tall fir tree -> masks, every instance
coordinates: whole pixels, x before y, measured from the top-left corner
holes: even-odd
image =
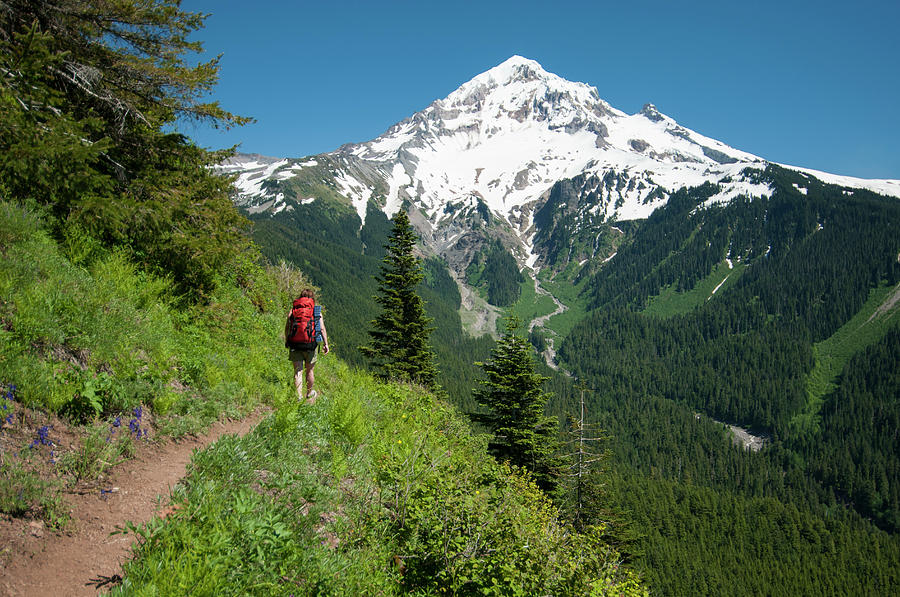
[[[560,463],[557,456],[558,442],[558,422],[553,418],[545,415],[544,410],[550,395],[542,390],[543,383],[550,378],[536,374],[530,342],[516,333],[521,324],[517,317],[508,317],[506,330],[491,353],[491,360],[479,364],[488,378],[480,381],[483,387],[474,391],[474,399],[488,411],[474,415],[475,420],[484,424],[494,436],[489,442],[489,451],[500,460],[506,460],[531,472],[539,486],[550,494],[557,486]]]
[[[399,210],[393,219],[393,227],[386,246],[387,254],[382,260],[380,275],[376,277],[379,287],[379,294],[372,298],[384,308],[379,317],[372,321],[372,328],[369,332],[372,341],[366,346],[361,346],[360,350],[369,360],[378,375],[386,379],[396,379],[420,384],[431,389],[437,389],[436,379],[437,371],[429,340],[432,329],[429,325],[432,320],[426,316],[423,301],[415,290],[424,277],[420,261],[413,253],[417,238],[404,211]]]
[[[208,152],[173,130],[184,122],[193,121],[226,128],[249,121],[226,111],[206,98],[218,79],[218,58],[192,65],[188,58],[203,49],[192,37],[203,25],[204,15],[181,10],[179,0],[10,0],[0,3],[0,177],[10,198],[33,201],[48,206],[59,237],[88,236],[110,246],[128,247],[135,262],[172,277],[185,293],[199,296],[213,288],[224,267],[250,248],[246,235],[249,225],[229,200],[230,182],[212,169],[228,152]]]

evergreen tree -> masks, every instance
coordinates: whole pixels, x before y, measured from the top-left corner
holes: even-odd
[[[376,277],[379,287],[379,294],[372,298],[384,308],[381,315],[371,322],[373,328],[369,332],[371,339],[370,345],[360,347],[360,351],[367,357],[378,375],[386,379],[396,379],[417,383],[436,390],[436,367],[434,363],[434,355],[429,344],[429,337],[433,328],[428,326],[432,320],[426,316],[423,301],[415,290],[424,277],[420,261],[413,253],[417,238],[410,224],[407,214],[400,209],[393,219],[394,224],[386,246],[387,254],[382,260],[380,275]]]
[[[192,66],[185,58],[203,48],[190,37],[203,26],[204,15],[182,11],[178,0],[117,1],[73,0],[11,0],[0,3],[0,177],[11,197],[48,205],[56,232],[61,237],[87,235],[110,246],[128,246],[137,262],[170,275],[186,293],[201,295],[213,287],[224,266],[236,260],[250,246],[246,241],[247,224],[228,199],[230,181],[211,169],[225,154],[205,151],[174,130],[180,122],[192,121],[225,127],[242,124],[249,120],[226,112],[214,101],[204,101],[218,77],[218,57]]]
[[[531,472],[540,487],[549,492],[556,488],[558,471],[557,452],[557,422],[544,414],[544,407],[551,395],[542,391],[542,386],[549,378],[536,373],[529,341],[515,333],[521,324],[516,316],[508,317],[506,331],[492,351],[490,361],[478,363],[488,377],[480,382],[484,387],[475,390],[474,399],[489,412],[474,415],[475,419],[485,425],[494,436],[489,443],[489,451],[500,460],[506,460]]]

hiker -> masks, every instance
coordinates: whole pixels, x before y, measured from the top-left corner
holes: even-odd
[[[304,400],[309,404],[314,404],[318,394],[314,389],[314,372],[318,343],[321,339],[323,354],[327,354],[329,350],[327,334],[321,312],[321,307],[315,305],[315,293],[309,288],[303,290],[298,298],[294,300],[285,328],[285,345],[290,349],[289,357],[294,367],[294,382],[300,402]],[[306,392],[303,392],[303,374],[305,370]]]

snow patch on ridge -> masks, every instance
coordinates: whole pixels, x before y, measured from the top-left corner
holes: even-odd
[[[742,181],[723,183],[720,192],[706,200],[700,207],[709,207],[715,205],[726,204],[740,196],[744,196],[750,198],[759,198],[765,196],[771,196],[773,189],[767,184],[757,183],[741,180]]]
[[[706,300],[710,300],[727,280],[730,276],[730,274],[728,274],[712,291],[710,296]]]
[[[389,189],[385,206],[384,211],[388,218],[392,218],[399,210],[402,204],[402,199],[400,196],[400,190],[412,184],[412,180],[401,163],[396,163],[393,167],[391,174],[388,180]]]
[[[352,177],[347,173],[342,171],[335,174],[335,180],[341,193],[350,200],[358,215],[361,221],[361,226],[365,224],[366,211],[368,202],[372,195],[373,191],[370,187]]]
[[[846,187],[864,189],[881,194],[900,198],[900,180],[882,179],[863,179],[854,177],[832,174],[816,170],[783,164],[778,164],[783,167],[813,176],[826,184],[832,184]]]

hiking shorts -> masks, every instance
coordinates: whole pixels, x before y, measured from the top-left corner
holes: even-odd
[[[289,354],[289,359],[293,362],[303,362],[308,365],[313,365],[316,363],[317,349],[308,350],[310,351],[290,349]]]

